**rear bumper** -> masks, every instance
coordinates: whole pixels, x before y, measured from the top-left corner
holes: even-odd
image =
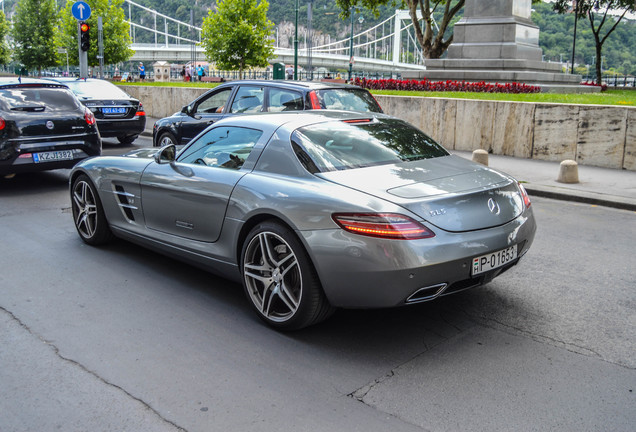
[[[100,135],[97,132],[89,134],[58,141],[45,141],[39,142],[31,140],[28,144],[24,144],[18,147],[18,151],[8,159],[0,162],[0,175],[28,172],[34,172],[59,169],[71,168],[80,161],[89,157],[100,155],[102,146]],[[34,154],[45,152],[59,151],[62,150],[71,150],[73,154],[73,159],[43,162],[37,163]]]
[[[136,116],[131,119],[97,119],[97,124],[101,137],[122,137],[138,135],[142,133],[145,129],[146,121],[146,116]]]
[[[518,218],[502,226],[483,230],[460,233],[451,233],[436,229],[434,238],[411,241],[401,240],[388,241],[349,234],[341,230],[316,231],[300,233],[316,267],[326,295],[333,306],[349,308],[370,308],[393,307],[424,301],[486,283],[516,264],[532,245],[536,229],[536,224],[530,208]],[[518,244],[518,258],[504,266],[475,277],[471,276],[472,258],[503,249]]]

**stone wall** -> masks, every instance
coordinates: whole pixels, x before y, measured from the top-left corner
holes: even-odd
[[[480,148],[496,154],[553,161],[572,159],[581,164],[636,171],[636,107],[626,107],[490,101],[375,95],[386,113],[405,120],[423,130],[448,149],[472,151]],[[159,118],[172,115],[207,90],[199,88],[132,86],[122,86],[123,90],[141,100],[149,116]]]
[[[374,95],[386,113],[405,120],[423,130],[448,149],[471,151],[481,148],[495,154],[554,161],[572,159],[580,164],[620,169],[636,170],[636,107],[626,107],[490,101]]]

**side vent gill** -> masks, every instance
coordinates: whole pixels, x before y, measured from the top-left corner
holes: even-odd
[[[134,215],[132,210],[137,210],[137,208],[134,204],[134,195],[126,192],[122,186],[116,184],[115,189],[115,193],[118,199],[118,203],[127,218],[131,221],[135,221]]]

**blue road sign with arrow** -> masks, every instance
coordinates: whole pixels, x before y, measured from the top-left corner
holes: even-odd
[[[71,9],[73,17],[81,21],[89,19],[91,15],[91,9],[89,5],[83,1],[78,1],[73,4],[72,9]]]

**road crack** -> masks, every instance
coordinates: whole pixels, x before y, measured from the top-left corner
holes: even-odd
[[[129,398],[139,403],[149,411],[151,412],[164,422],[182,432],[189,432],[184,428],[179,426],[172,421],[162,416],[160,412],[159,412],[148,403],[132,394],[125,389],[118,385],[108,381],[95,372],[89,369],[75,360],[66,357],[61,354],[59,348],[52,342],[45,339],[36,333],[13,313],[0,305],[0,310],[6,313],[15,322],[32,336],[36,338],[51,348],[58,358],[78,368],[94,377],[102,383],[108,386],[116,389],[124,394]]]

